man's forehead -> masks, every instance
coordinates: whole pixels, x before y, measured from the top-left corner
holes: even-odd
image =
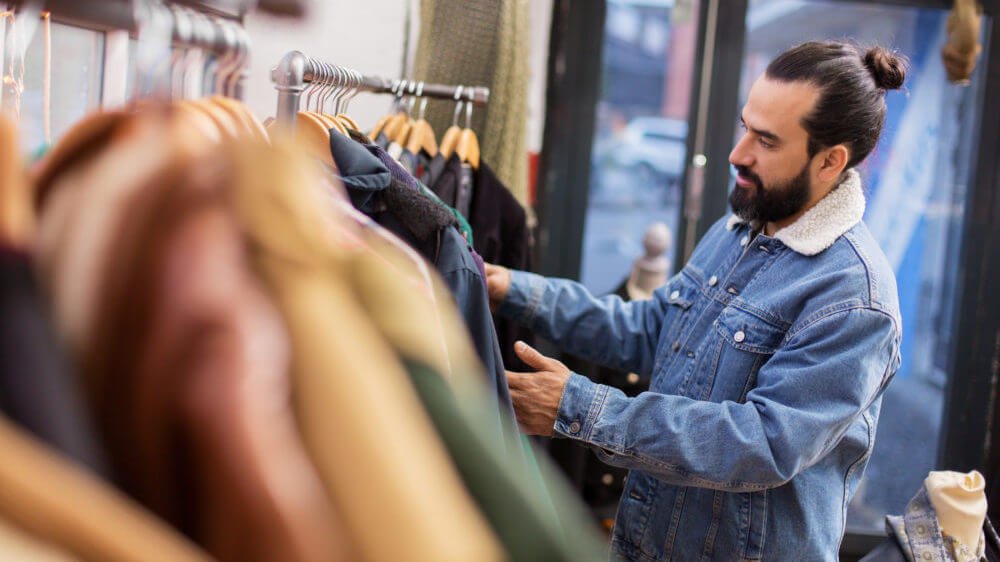
[[[750,91],[747,102],[743,109],[742,116],[750,127],[771,130],[779,134],[792,135],[798,130],[802,131],[801,120],[813,107],[820,93],[818,88],[806,82],[782,82],[770,79],[763,75],[755,82]]]

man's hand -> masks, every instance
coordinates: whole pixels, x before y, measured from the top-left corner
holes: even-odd
[[[539,370],[533,373],[521,373],[506,371],[507,380],[516,416],[522,433],[533,435],[552,436],[559,405],[564,389],[571,372],[565,365],[558,361],[544,356],[526,344],[520,341],[515,344],[515,352],[526,364]]]
[[[494,313],[506,297],[510,287],[511,277],[510,269],[490,264],[485,264],[485,267],[487,276],[486,281],[490,308]]]

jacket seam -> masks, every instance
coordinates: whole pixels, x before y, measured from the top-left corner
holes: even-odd
[[[868,297],[868,301],[869,307],[875,300],[875,295],[877,291],[876,281],[874,277],[871,273],[868,257],[854,241],[850,235],[850,228],[843,236],[852,249],[858,257],[862,265],[865,269],[865,274],[869,292]]]
[[[865,310],[881,314],[889,318],[893,325],[894,329],[898,330],[893,315],[879,308],[864,304],[850,304],[850,302],[844,302],[827,307],[817,312],[800,326],[789,331],[784,340],[785,344],[807,329],[819,322],[837,314],[844,313],[855,310]]]
[[[587,433],[584,441],[591,442],[596,424],[596,419],[599,415],[607,398],[609,388],[602,385],[598,385],[596,394],[591,402],[591,406],[589,410],[585,421],[589,426]]]
[[[873,424],[869,419],[867,412],[863,412],[861,416],[865,423],[868,440],[865,450],[849,467],[845,474],[844,481],[844,488],[842,506],[842,513],[843,521],[842,529],[846,530],[847,526],[848,492],[849,485],[848,483],[852,475],[859,465],[870,456],[873,445],[874,437],[872,434]]]

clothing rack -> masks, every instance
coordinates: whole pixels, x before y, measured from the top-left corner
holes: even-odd
[[[151,11],[159,11],[162,15],[171,17],[171,33],[174,46],[182,48],[198,48],[218,56],[249,52],[249,39],[239,19],[223,15],[218,12],[208,13],[170,3],[148,2],[144,5],[151,10],[138,10],[134,1],[114,0],[45,0],[42,4],[45,10],[51,12],[53,21],[79,27],[103,31],[127,31],[134,36],[140,29],[143,17],[152,17]],[[7,3],[15,8],[23,4],[23,0]]]
[[[414,95],[421,97],[470,102],[477,105],[484,105],[488,103],[490,92],[488,87],[430,84],[411,81],[391,80],[377,76],[363,75],[347,68],[327,63],[305,55],[298,51],[291,51],[284,56],[276,67],[272,69],[271,78],[278,92],[278,100],[276,116],[278,122],[289,128],[293,128],[299,107],[300,95],[307,85],[315,83],[375,93],[389,93],[399,95]],[[402,86],[408,84],[413,87],[404,93]]]

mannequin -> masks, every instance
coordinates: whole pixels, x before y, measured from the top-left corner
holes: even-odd
[[[975,470],[966,474],[952,471],[931,471],[925,481],[925,485],[930,500],[936,512],[940,528],[942,532],[955,538],[973,552],[977,549],[983,530],[983,524],[987,511],[987,499],[984,492],[985,480],[981,473]]]
[[[657,222],[648,227],[643,242],[645,254],[636,261],[626,285],[630,300],[643,300],[651,298],[653,291],[666,283],[669,264],[667,259],[663,255],[670,247],[672,241],[669,229],[663,222]]]

